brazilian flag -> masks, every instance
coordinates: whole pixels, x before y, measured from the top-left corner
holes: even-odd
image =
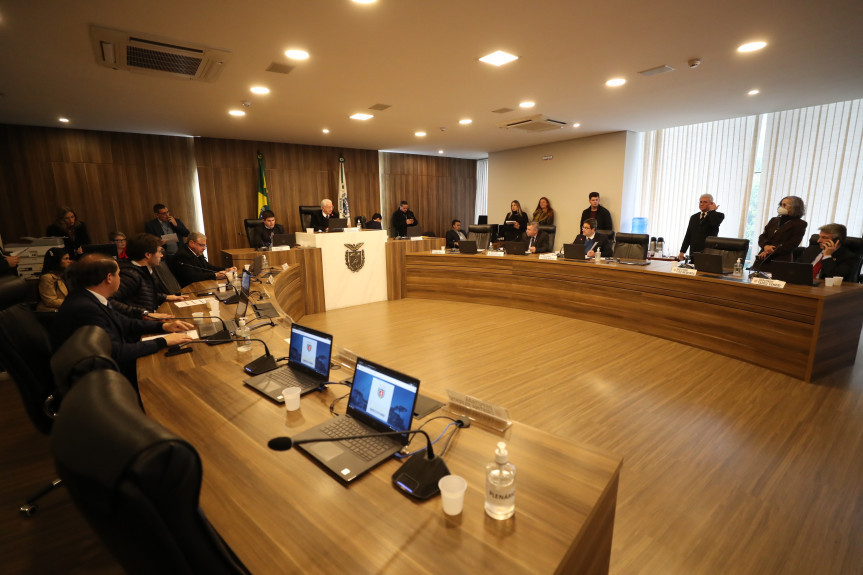
[[[257,192],[258,216],[265,210],[269,210],[270,208],[269,203],[268,190],[265,173],[264,160],[264,155],[258,151],[257,156],[259,168],[259,172]]]

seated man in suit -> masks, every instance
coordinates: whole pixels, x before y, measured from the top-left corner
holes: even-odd
[[[717,211],[718,207],[711,194],[702,194],[699,200],[699,211],[690,217],[686,233],[677,259],[682,261],[688,248],[691,253],[699,253],[704,251],[707,237],[718,236],[720,226],[724,218],[724,214]]]
[[[184,238],[190,234],[188,229],[179,218],[175,218],[164,204],[158,203],[153,206],[153,210],[156,217],[145,225],[145,232],[161,238],[164,235],[177,234],[177,242],[165,242],[165,253],[171,256],[177,252]]]
[[[189,296],[169,294],[162,284],[154,275],[153,269],[159,265],[163,257],[162,248],[162,240],[157,236],[146,234],[139,234],[128,240],[126,249],[129,259],[120,260],[120,272],[121,284],[116,292],[112,297],[112,302],[117,301],[131,306],[143,308],[147,312],[154,312],[164,301],[183,301]]]
[[[552,248],[550,238],[546,232],[539,230],[539,222],[528,222],[523,241],[527,241],[527,250],[531,253],[536,253],[538,254],[551,252]]]
[[[597,220],[589,218],[584,221],[582,228],[582,233],[576,237],[573,243],[585,243],[585,255],[588,257],[595,257],[598,253],[600,257],[611,255],[611,250],[610,243],[607,236],[596,232]]]
[[[364,228],[367,229],[373,229],[382,230],[382,215],[379,213],[374,213],[369,221],[365,223]]]
[[[457,248],[460,240],[468,240],[467,236],[461,231],[461,221],[457,219],[453,219],[451,226],[451,230],[446,231],[446,247],[452,249]]]
[[[276,218],[274,212],[270,210],[265,210],[260,214],[263,221],[261,225],[253,230],[252,235],[252,247],[256,249],[268,249],[272,247],[273,237],[276,234],[284,234],[284,229],[282,225],[276,223]]]
[[[164,348],[192,340],[184,332],[195,327],[191,324],[178,320],[162,322],[131,319],[116,312],[107,301],[118,291],[121,282],[119,266],[114,259],[102,254],[92,253],[85,255],[73,265],[76,288],[72,290],[61,306],[51,329],[52,344],[56,350],[82,325],[97,325],[108,333],[112,346],[112,356],[119,365],[122,373],[132,382],[136,381],[136,360]],[[162,337],[146,341],[139,341],[142,335],[169,332]]]
[[[399,207],[392,215],[391,222],[396,237],[404,237],[408,235],[407,228],[418,225],[418,221],[413,212],[409,209],[409,205],[407,201],[401,200]]]
[[[843,245],[847,236],[847,230],[844,225],[832,223],[820,227],[817,243],[811,243],[803,253],[798,261],[802,263],[813,263],[813,279],[840,276],[844,278],[851,275],[857,262],[857,257],[853,252]]]
[[[192,232],[189,236],[187,243],[177,254],[172,263],[172,270],[180,285],[184,287],[192,283],[208,280],[225,279],[228,272],[236,271],[235,266],[224,270],[209,263],[203,254],[207,246],[207,239],[202,233]]]
[[[325,232],[329,230],[329,220],[332,219],[338,218],[338,212],[334,211],[334,207],[332,201],[328,199],[324,199],[321,203],[321,210],[312,214],[311,217],[311,225],[316,232]]]

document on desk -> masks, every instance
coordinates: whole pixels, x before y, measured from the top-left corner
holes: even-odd
[[[167,335],[167,332],[162,334],[157,334],[146,336],[141,338],[141,341],[149,341]],[[198,339],[198,333],[196,329],[192,329],[182,333],[194,339]]]
[[[197,299],[175,302],[175,305],[180,308],[201,305],[207,305],[208,298],[201,298]]]

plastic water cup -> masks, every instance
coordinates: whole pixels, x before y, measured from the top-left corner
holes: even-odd
[[[833,287],[834,285],[834,278],[830,277],[828,278],[824,278],[824,285],[827,287]]]
[[[220,292],[224,293],[226,290],[226,286],[224,285],[219,285],[218,290]]]
[[[438,484],[441,494],[443,510],[446,515],[457,515],[462,512],[467,484],[466,480],[460,476],[452,475],[447,475],[440,479]]]
[[[284,388],[282,394],[287,411],[297,411],[300,407],[300,388],[295,386]]]
[[[841,276],[835,276],[831,279],[833,279],[833,285],[839,287],[837,286],[841,286],[844,278]]]

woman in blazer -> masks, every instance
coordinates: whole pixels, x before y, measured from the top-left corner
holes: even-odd
[[[808,224],[802,218],[805,213],[805,206],[803,200],[796,196],[787,196],[782,199],[777,210],[778,216],[771,218],[766,225],[764,231],[759,237],[758,244],[762,248],[757,258],[763,261],[768,258],[772,261],[793,261],[793,250],[799,246],[805,234]]]
[[[40,301],[37,305],[37,311],[57,311],[62,304],[68,294],[68,290],[63,278],[65,272],[71,262],[70,254],[63,248],[52,248],[47,251],[44,258],[42,271],[39,282]]]

